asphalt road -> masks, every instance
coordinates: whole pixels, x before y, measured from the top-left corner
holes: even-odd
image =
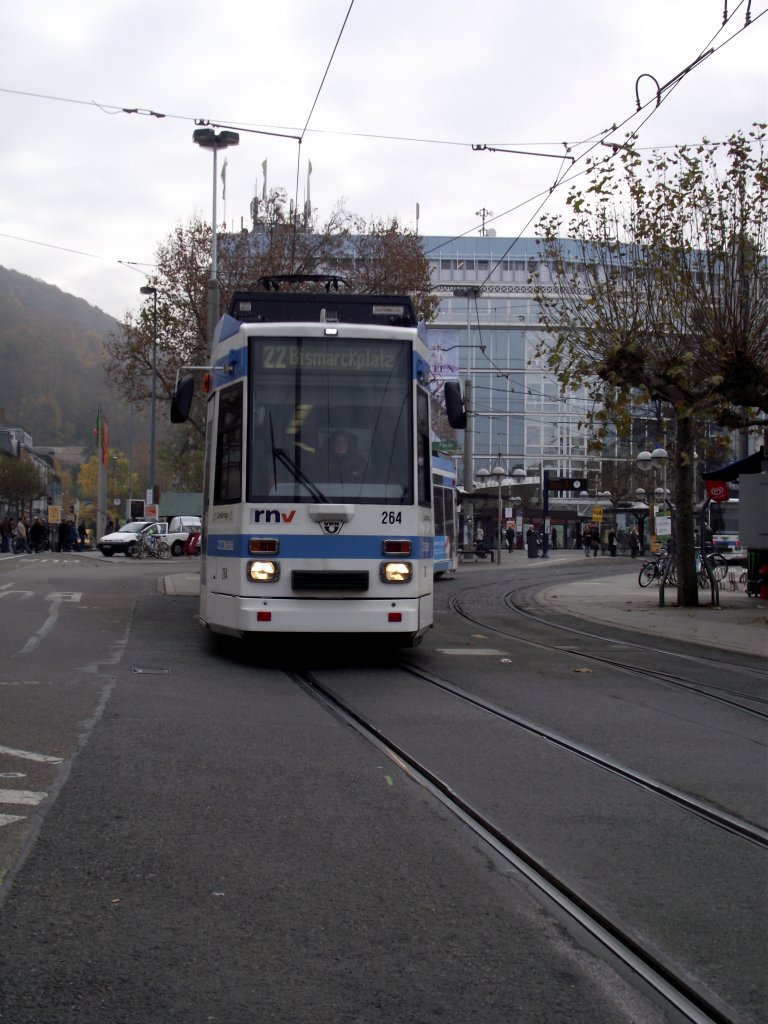
[[[7,872],[0,905],[0,1021],[18,1024],[201,1022],[493,1022],[622,1024],[660,1021],[662,1016],[598,958],[581,948],[515,875],[387,760],[283,672],[280,659],[221,656],[197,624],[195,598],[159,594],[158,583],[170,564],[73,555],[0,561],[0,643],[0,772],[6,792],[0,811],[11,819],[0,826],[0,866]],[[370,687],[381,660],[371,651],[345,670],[348,683]],[[439,752],[439,732],[423,738]]]

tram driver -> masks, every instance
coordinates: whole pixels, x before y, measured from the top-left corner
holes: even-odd
[[[365,472],[365,461],[357,449],[357,440],[354,434],[345,430],[335,430],[321,452],[321,464],[328,467],[329,479],[344,483],[360,482]]]

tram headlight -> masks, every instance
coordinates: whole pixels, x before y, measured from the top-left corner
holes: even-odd
[[[261,561],[249,561],[246,566],[246,575],[249,580],[255,582],[274,582],[278,580],[280,576],[280,566],[279,562],[273,561]]]
[[[411,581],[413,574],[413,570],[412,563],[400,561],[394,562],[382,562],[380,566],[380,578],[382,582],[389,583],[407,583]]]

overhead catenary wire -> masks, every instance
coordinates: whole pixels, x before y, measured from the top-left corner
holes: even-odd
[[[380,139],[393,142],[471,148],[472,143],[454,140],[355,132],[338,132],[308,127],[354,3],[351,1],[323,77],[300,135],[280,130],[280,126],[256,126],[231,119],[204,118],[161,111],[152,107],[124,104],[115,104],[23,90],[0,86],[0,93],[34,98],[50,102],[69,103],[92,107],[107,115],[121,114],[151,118],[163,122],[180,120],[289,139],[297,142],[313,132],[351,137]],[[589,147],[572,159],[571,173],[559,174],[550,186],[515,204],[490,219],[488,223],[497,222],[532,202],[549,198],[557,188],[572,181],[585,171],[575,169],[594,147],[601,144],[642,111],[635,111],[629,118],[578,142],[564,143],[550,143],[534,142],[529,145],[565,147],[572,151],[583,146]],[[768,10],[752,13],[750,0],[741,0],[730,14],[726,1],[722,25],[712,37],[711,44],[722,34],[726,27],[732,27],[740,10],[746,7],[745,23],[715,45],[711,45],[661,87],[665,99],[695,68],[725,47],[764,16]],[[98,259],[108,258],[33,239],[5,235],[32,244],[56,248]],[[505,141],[493,144],[500,148],[513,145],[525,146],[530,143]],[[465,232],[455,235],[452,240],[459,240],[477,229],[475,224]],[[657,97],[656,92],[641,110],[652,103],[655,111]],[[647,121],[647,116],[635,130],[635,135]],[[523,229],[527,227],[539,211],[539,206]],[[512,244],[523,235],[519,231]]]

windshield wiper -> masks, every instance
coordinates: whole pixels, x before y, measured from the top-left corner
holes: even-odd
[[[274,440],[274,433],[272,421],[270,414],[270,426],[273,462],[273,476],[277,483],[277,472],[276,465],[278,461],[290,472],[295,480],[303,485],[316,501],[327,504],[328,500],[314,483],[300,468],[284,449],[275,447]]]

